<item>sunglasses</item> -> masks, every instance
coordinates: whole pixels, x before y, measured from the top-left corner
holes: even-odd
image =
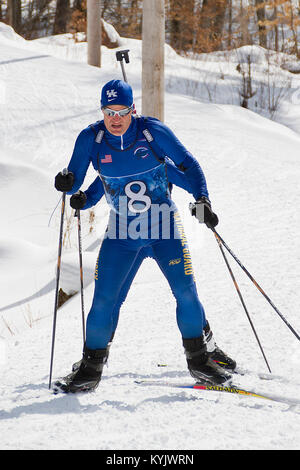
[[[115,117],[116,115],[120,117],[124,117],[130,113],[133,109],[133,106],[129,106],[131,107],[128,107],[119,111],[116,111],[111,109],[107,107],[103,107],[102,109],[103,113],[107,115],[109,117]]]

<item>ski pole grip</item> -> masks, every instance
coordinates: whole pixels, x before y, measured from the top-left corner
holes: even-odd
[[[68,173],[68,169],[66,168],[65,168],[62,170],[62,174],[65,175],[69,174]]]
[[[121,61],[124,59],[126,63],[129,63],[129,50],[120,50],[122,51],[117,51],[116,54],[117,61],[123,62]]]

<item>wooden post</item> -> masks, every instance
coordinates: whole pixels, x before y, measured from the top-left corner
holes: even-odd
[[[155,117],[163,121],[164,119],[164,55],[165,33],[165,19],[164,0],[143,0],[142,47],[142,114]]]
[[[94,66],[101,67],[101,0],[87,0],[87,31],[88,53],[88,64]]]

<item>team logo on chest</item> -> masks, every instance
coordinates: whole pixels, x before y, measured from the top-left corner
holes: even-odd
[[[149,155],[149,149],[147,147],[139,146],[134,152],[134,156],[138,157],[139,158],[144,159],[148,157]]]

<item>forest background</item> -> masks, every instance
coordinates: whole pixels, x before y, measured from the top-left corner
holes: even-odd
[[[258,45],[271,50],[295,55],[300,58],[298,39],[300,27],[300,0],[184,0],[165,0],[166,31],[166,42],[180,54],[183,55],[234,49],[246,45]],[[86,0],[0,0],[0,21],[11,25],[16,32],[28,40],[56,34],[86,32]],[[103,20],[113,25],[120,36],[141,39],[142,31],[142,16],[143,0],[102,0],[101,4]],[[104,38],[103,44],[109,47],[116,47],[115,43],[110,45],[108,38]],[[81,34],[80,40],[86,40]]]

